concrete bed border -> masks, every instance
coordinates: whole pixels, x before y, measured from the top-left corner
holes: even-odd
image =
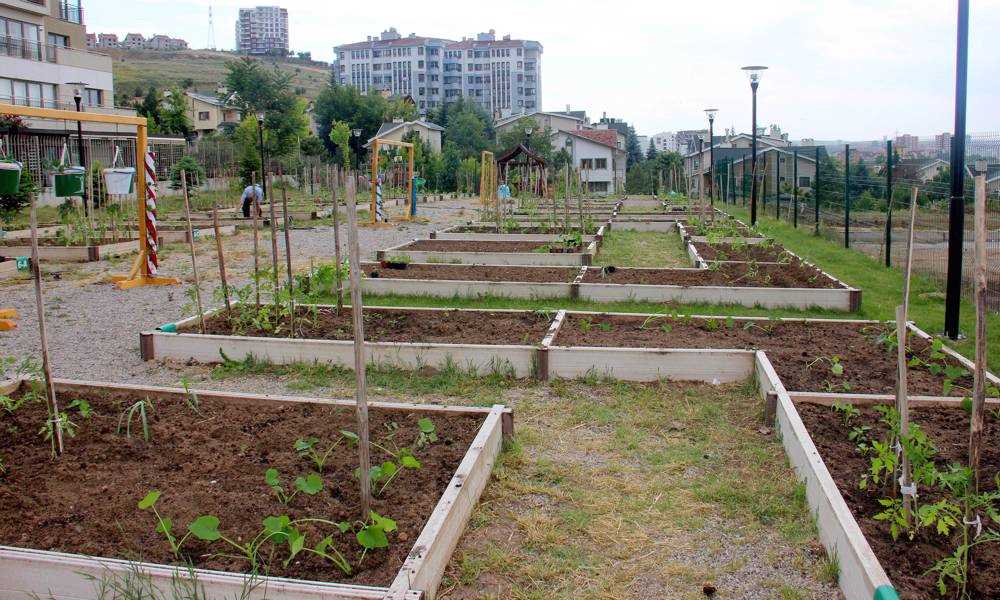
[[[516,266],[582,266],[591,264],[598,248],[597,240],[590,242],[582,252],[566,253],[512,252],[474,252],[452,251],[418,251],[406,250],[404,247],[418,240],[411,241],[376,252],[376,260],[387,260],[394,256],[406,256],[413,262],[479,265]]]
[[[513,435],[513,412],[502,404],[487,408],[370,401],[369,407],[376,410],[447,414],[482,415],[482,424],[395,577],[388,587],[318,582],[272,577],[257,578],[271,600],[431,600],[435,597],[446,566],[488,481],[505,439]],[[58,600],[85,600],[93,597],[94,583],[85,579],[86,574],[97,577],[127,573],[137,568],[149,576],[157,587],[168,589],[173,576],[185,577],[187,568],[65,553],[0,546],[0,595],[33,593]],[[189,392],[184,389],[61,379],[55,379],[56,391],[123,391],[161,398],[184,400]],[[202,398],[256,401],[309,403],[337,406],[350,410],[355,406],[355,401],[201,390],[193,390]],[[198,579],[208,597],[229,597],[242,591],[247,575],[195,568]],[[21,385],[22,380],[0,381],[0,393],[9,393]],[[253,593],[252,598],[261,599],[265,591]]]
[[[561,234],[556,233],[545,234],[506,233],[484,232],[460,232],[455,230],[465,228],[471,225],[459,225],[429,233],[429,239],[471,241],[508,241],[547,242],[556,241]],[[594,235],[582,235],[583,241],[588,243],[596,240],[599,235],[603,235],[601,229],[602,225]]]
[[[518,282],[475,280],[413,279],[384,277],[372,278],[366,277],[361,280],[363,294],[388,295],[427,296],[441,298],[455,298],[500,297],[526,299],[576,298],[580,289],[576,281],[579,277],[579,272],[573,282]],[[420,266],[435,266],[441,263],[413,263]],[[549,268],[548,266],[527,265],[522,268]],[[568,266],[568,270],[577,266]]]
[[[109,257],[126,255],[139,252],[139,240],[132,240],[115,243],[84,246],[39,246],[38,255],[40,260],[59,262],[96,262]],[[31,245],[19,246],[6,245],[0,247],[0,255],[9,258],[31,255]]]
[[[0,280],[11,278],[15,277],[18,273],[15,260],[12,258],[9,260],[4,260],[0,261]]]

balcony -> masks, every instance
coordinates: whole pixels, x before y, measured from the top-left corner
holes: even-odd
[[[5,56],[22,59],[55,63],[56,61],[56,47],[51,45],[19,38],[7,36],[0,36],[0,56]]]
[[[59,3],[59,19],[65,21],[76,24],[84,25],[83,14],[83,8],[78,4],[63,1]]]

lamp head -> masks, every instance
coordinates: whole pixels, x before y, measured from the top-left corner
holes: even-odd
[[[758,65],[752,65],[743,67],[742,68],[748,75],[750,79],[751,84],[754,85],[758,84],[763,72],[769,67]]]
[[[360,137],[361,133],[361,131],[359,128],[355,128],[351,130],[354,137]]]
[[[86,89],[89,84],[88,82],[80,81],[75,82],[67,82],[66,86],[67,85],[73,86],[73,90],[74,98],[82,98],[83,90]]]
[[[534,131],[532,127],[526,127],[524,130],[524,131],[527,136],[531,136],[533,132]]]
[[[718,112],[718,109],[712,108],[703,109],[706,114],[710,123],[714,122],[715,117]]]
[[[264,121],[266,116],[265,112],[262,110],[258,110],[255,115],[258,122],[259,123],[263,124]]]

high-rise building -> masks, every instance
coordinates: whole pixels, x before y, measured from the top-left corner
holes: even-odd
[[[495,117],[501,118],[516,113],[537,111],[541,104],[541,63],[542,45],[536,41],[511,39],[510,35],[497,40],[494,30],[458,41],[415,35],[401,36],[395,28],[390,28],[377,37],[371,36],[365,41],[335,47],[334,74],[339,83],[352,86],[366,93],[373,88],[392,96],[410,96],[421,112],[463,98],[474,101]]]
[[[289,48],[288,10],[277,6],[258,6],[253,8],[239,8],[239,17],[236,23],[236,49],[241,54],[264,55],[271,54],[284,56],[288,54]]]

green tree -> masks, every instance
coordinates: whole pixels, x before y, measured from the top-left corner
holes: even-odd
[[[264,145],[269,155],[278,157],[286,156],[298,148],[299,140],[308,135],[308,117],[306,113],[307,105],[305,100],[296,96],[290,86],[291,75],[283,73],[277,68],[267,70],[260,61],[246,57],[226,63],[225,85],[233,94],[230,101],[240,107],[245,116],[260,111],[265,113],[264,127],[271,134]]]
[[[340,121],[336,121],[332,123],[328,137],[331,142],[339,153],[342,164],[345,168],[349,168],[350,164],[349,160],[350,154],[349,142],[351,135],[351,130],[347,123]]]
[[[646,160],[655,160],[657,157],[657,151],[654,143],[651,138],[649,144],[646,154]]]
[[[521,143],[525,144],[531,151],[540,154],[548,162],[552,160],[554,151],[552,143],[552,132],[550,128],[541,129],[533,119],[523,119],[499,136],[497,151],[499,153],[507,151]],[[526,129],[532,128],[532,133],[528,136]]]
[[[159,132],[166,134],[182,135],[186,138],[192,134],[193,130],[187,112],[185,97],[181,90],[173,88],[160,104],[159,110],[158,127]]]
[[[644,156],[638,142],[638,139],[633,127],[629,125],[626,135],[626,147],[627,159],[626,163],[628,168],[631,168],[635,164],[640,163],[644,160]]]

